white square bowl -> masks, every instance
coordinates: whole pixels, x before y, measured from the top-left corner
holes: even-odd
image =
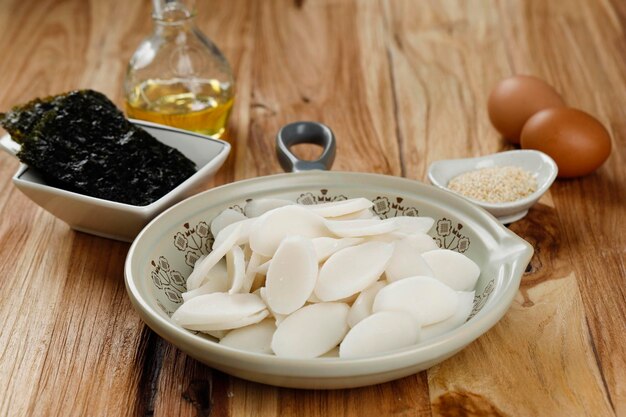
[[[139,232],[150,220],[170,206],[201,190],[202,186],[213,176],[226,160],[231,148],[227,142],[191,132],[143,121],[130,120],[135,124],[144,129],[161,142],[177,149],[196,164],[197,172],[166,194],[149,205],[137,206],[88,196],[47,185],[38,171],[22,163],[13,178],[14,185],[33,201],[52,214],[68,224],[72,229],[104,237],[125,241],[132,241]],[[7,134],[2,140],[5,150],[16,149]]]

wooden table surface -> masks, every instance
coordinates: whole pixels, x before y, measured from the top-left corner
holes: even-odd
[[[198,26],[221,47],[236,72],[237,96],[229,130],[234,146],[231,158],[209,186],[281,171],[273,155],[273,138],[280,125],[302,119],[319,120],[331,126],[339,140],[335,170],[374,172],[425,180],[428,165],[438,159],[481,155],[511,148],[491,128],[486,111],[487,94],[499,79],[517,73],[534,74],[555,85],[569,104],[596,115],[612,133],[613,154],[598,172],[584,178],[557,182],[527,217],[510,227],[534,246],[536,251],[514,303],[504,318],[491,330],[454,357],[422,373],[382,385],[350,390],[316,391],[281,389],[244,381],[209,369],[162,340],[143,324],[131,306],[124,287],[123,264],[129,245],[73,231],[22,195],[10,182],[18,162],[0,154],[0,416],[116,416],[120,415],[193,416],[582,416],[626,415],[626,228],[624,224],[626,193],[626,4],[621,0],[474,0],[470,1],[352,0],[221,0],[199,2]],[[142,37],[151,31],[149,1],[0,0],[0,110],[35,97],[86,87],[100,90],[121,105],[125,65]]]

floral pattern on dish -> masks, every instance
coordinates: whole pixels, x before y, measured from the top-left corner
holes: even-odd
[[[180,230],[173,235],[173,244],[177,251],[184,255],[185,264],[192,269],[198,259],[210,253],[214,238],[210,230],[210,219],[204,219],[192,225],[188,222],[183,224]],[[151,274],[155,289],[162,292],[167,300],[178,305],[182,303],[182,292],[186,291],[185,279],[182,274],[169,268],[169,263],[165,257],[161,256],[157,261],[152,261],[153,270]],[[463,224],[446,217],[441,217],[436,222],[431,234],[440,248],[452,250],[463,253],[469,249],[471,242],[469,237],[460,232],[463,228]],[[416,207],[407,203],[404,198],[395,196],[378,196],[370,200],[373,204],[372,210],[381,218],[387,218],[399,216],[419,216],[420,210]],[[321,189],[317,192],[308,192],[302,193],[294,200],[299,204],[309,205],[344,200],[350,198],[342,194],[332,194],[326,189]],[[468,320],[478,313],[482,308],[495,288],[495,280],[491,279],[480,294],[475,296],[473,309]],[[246,199],[244,203],[227,207],[243,213],[243,206],[253,199]],[[159,301],[158,305],[166,314],[171,315],[172,311]]]

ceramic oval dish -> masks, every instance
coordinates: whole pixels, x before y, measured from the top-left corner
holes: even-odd
[[[430,165],[428,172],[429,181],[434,185],[450,192],[454,192],[447,188],[448,181],[465,172],[498,166],[514,166],[519,167],[533,174],[537,182],[537,191],[526,197],[515,201],[503,203],[488,203],[457,194],[488,211],[504,224],[509,224],[522,218],[527,214],[530,207],[535,204],[548,189],[554,181],[558,172],[557,166],[553,159],[543,152],[532,150],[513,150],[475,158],[454,159],[437,161]]]
[[[125,281],[131,301],[143,320],[158,334],[191,356],[212,367],[244,379],[286,387],[325,389],[356,387],[379,383],[410,375],[430,367],[458,352],[494,325],[506,312],[518,289],[521,277],[533,253],[532,246],[505,228],[486,212],[451,193],[407,179],[374,174],[313,171],[264,177],[234,183],[213,189],[190,198],[167,210],[151,222],[138,236],[131,246],[125,265]],[[313,204],[357,197],[370,198],[374,204],[373,210],[382,218],[397,216],[430,216],[436,220],[431,234],[439,246],[464,253],[479,265],[482,271],[477,284],[473,311],[469,320],[462,326],[445,334],[414,346],[373,357],[358,359],[323,358],[309,359],[292,359],[242,351],[218,344],[211,336],[186,330],[173,323],[169,316],[181,305],[186,280],[196,260],[209,252],[213,240],[209,227],[213,218],[226,208],[242,210],[247,201],[266,197],[287,199],[303,204]]]
[[[141,127],[161,142],[177,149],[196,164],[197,170],[194,174],[162,197],[148,205],[138,206],[88,196],[47,185],[38,171],[22,163],[13,177],[15,186],[37,204],[69,225],[72,229],[104,237],[131,242],[143,227],[160,212],[198,191],[202,184],[209,180],[222,165],[230,152],[230,144],[224,141],[182,130],[139,120],[130,120],[135,124]],[[19,149],[19,145],[12,141],[10,136],[6,135],[0,139],[0,147],[14,155]]]

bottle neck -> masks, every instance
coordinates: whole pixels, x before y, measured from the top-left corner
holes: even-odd
[[[192,31],[195,26],[195,9],[188,9],[184,3],[176,1],[154,0],[155,5],[153,14],[154,28],[154,33],[168,42],[185,43],[187,38],[186,34]],[[159,8],[157,8],[156,3],[159,3]]]
[[[196,14],[195,4],[195,0],[153,0],[153,19],[157,25],[179,25],[188,24],[192,21]]]

